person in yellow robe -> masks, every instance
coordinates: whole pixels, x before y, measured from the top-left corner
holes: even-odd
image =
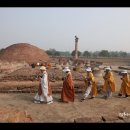
[[[121,78],[122,81],[120,91],[118,95],[119,96],[123,96],[124,94],[126,98],[127,97],[130,95],[130,80],[127,70],[125,70],[121,72],[122,77]]]
[[[74,98],[75,94],[74,89],[74,85],[71,72],[69,68],[67,67],[66,66],[63,70],[64,73],[65,71],[66,75],[64,78],[63,82],[63,86],[61,94],[61,101],[64,102],[68,103],[69,102],[74,102]]]
[[[105,97],[106,99],[112,97],[112,93],[115,92],[115,88],[116,88],[114,77],[112,71],[111,73],[111,68],[110,67],[106,67],[105,70],[105,74],[103,78],[104,78],[103,93],[104,91]]]
[[[80,100],[83,101],[90,95],[91,92],[91,98],[90,99],[96,98],[94,97],[97,95],[97,91],[96,82],[94,76],[90,67],[89,67],[85,70],[87,71],[87,75],[88,76],[84,77],[85,84],[86,90],[85,88],[85,93],[82,99]]]

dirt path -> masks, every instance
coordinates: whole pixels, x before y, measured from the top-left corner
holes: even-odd
[[[76,98],[74,103],[64,103],[58,102],[59,97],[60,99],[60,94],[53,94],[54,102],[55,103],[47,105],[45,104],[34,104],[33,102],[33,98],[35,94],[28,94],[22,93],[18,94],[12,93],[6,93],[4,94],[0,93],[0,109],[15,109],[21,111],[27,111],[31,116],[33,120],[33,122],[56,122],[54,123],[61,122],[74,122],[74,119],[84,117],[88,117],[93,119],[99,117],[101,118],[103,115],[107,119],[111,121],[118,117],[119,113],[124,113],[122,112],[128,113],[130,114],[130,97],[126,98],[118,98],[115,94],[113,98],[106,100],[101,97],[101,95],[99,95],[94,99],[89,99],[83,102],[78,101],[81,97],[80,93],[76,95]],[[130,122],[130,120],[127,120],[126,122]],[[123,122],[121,119],[119,122]],[[130,119],[130,115],[129,115],[129,119]],[[97,122],[96,119],[95,122]]]

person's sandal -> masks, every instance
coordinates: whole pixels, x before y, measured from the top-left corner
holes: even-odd
[[[118,96],[121,97],[123,95],[119,93]]]
[[[46,103],[49,104],[53,103],[53,101],[49,101],[49,102]]]
[[[94,99],[96,97],[90,97],[90,99]]]
[[[83,102],[85,99],[84,98],[79,101]]]
[[[34,101],[35,104],[40,104],[40,101]]]

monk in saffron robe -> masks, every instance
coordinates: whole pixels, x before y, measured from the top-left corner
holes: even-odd
[[[130,80],[129,76],[127,72],[127,70],[125,70],[121,72],[122,78],[121,79],[122,81],[120,91],[118,95],[119,96],[123,96],[124,94],[126,98],[127,97],[130,95]]]
[[[52,92],[50,84],[49,85],[48,75],[46,71],[46,67],[42,66],[40,69],[42,73],[42,76],[40,78],[39,88],[37,93],[34,98],[34,103],[42,103],[43,102],[48,104],[53,103]]]
[[[105,70],[105,76],[103,77],[104,79],[103,92],[105,93],[105,97],[106,99],[112,97],[112,92],[115,92],[115,83],[113,73],[111,72],[111,68],[110,67],[106,67]]]
[[[68,103],[70,100],[70,102],[74,102],[74,85],[72,77],[72,75],[69,68],[67,67],[63,70],[66,74],[66,77],[64,78],[62,91],[61,94],[61,101],[64,102]]]
[[[97,95],[97,91],[96,82],[91,69],[89,66],[86,70],[87,72],[87,77],[84,77],[84,81],[85,81],[86,88],[84,96],[81,100],[82,101],[84,101],[89,95],[91,92],[91,98],[90,99],[96,98],[94,97]]]

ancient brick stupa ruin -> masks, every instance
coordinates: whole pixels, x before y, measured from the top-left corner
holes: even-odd
[[[49,57],[45,51],[37,47],[27,43],[18,43],[7,47],[8,48],[3,49],[1,53],[0,54],[0,60],[4,61],[13,62],[13,61],[22,62],[24,61],[30,64],[38,62],[39,60],[44,61],[48,61],[49,59]]]

